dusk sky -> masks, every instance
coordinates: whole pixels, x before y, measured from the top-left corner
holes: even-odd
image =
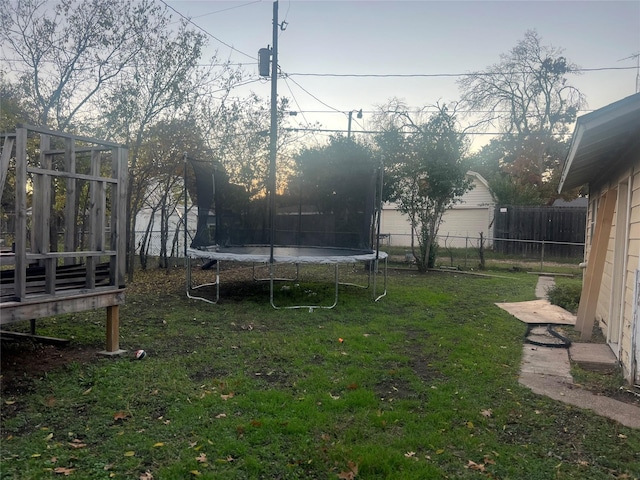
[[[294,109],[305,113],[295,119],[299,122],[319,122],[326,128],[347,129],[346,111],[364,109],[364,118],[353,124],[354,131],[367,127],[367,112],[397,96],[414,108],[460,99],[456,76],[430,77],[424,75],[457,74],[480,70],[500,61],[500,54],[507,53],[522,39],[527,30],[536,30],[542,39],[542,44],[563,48],[566,58],[584,69],[604,69],[570,76],[570,81],[586,95],[590,109],[596,109],[635,93],[637,75],[635,54],[640,53],[640,1],[374,1],[370,0],[346,1],[280,0],[279,5],[279,22],[287,22],[287,28],[279,34],[279,66],[290,77],[278,81],[279,94],[290,98]],[[209,55],[217,49],[219,57],[246,65],[246,71],[257,76],[257,50],[272,44],[273,1],[166,0],[167,4],[217,39],[210,37]],[[252,83],[250,88],[264,98],[271,96],[269,80]],[[365,75],[357,77],[305,76],[295,74],[322,74]],[[366,75],[399,75],[423,75],[414,77],[379,77]]]

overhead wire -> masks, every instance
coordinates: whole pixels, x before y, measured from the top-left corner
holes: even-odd
[[[254,60],[255,60],[255,56],[246,53],[225,42],[209,32],[200,26],[171,6],[164,0],[160,0],[161,3],[174,12],[186,21],[201,31],[206,35],[210,37],[234,51]]]
[[[294,102],[298,108],[300,113],[301,113],[303,119],[307,126],[307,127],[312,128],[310,123],[304,114],[301,110],[296,97],[291,88],[288,82],[286,77],[285,76],[284,80],[287,87],[291,95]]]
[[[239,5],[235,5],[231,7],[225,8],[204,14],[199,15],[191,17],[193,19],[201,18],[207,16],[216,14],[236,9],[240,8],[257,3],[261,3],[263,1],[261,0],[256,0]]]
[[[372,78],[418,78],[441,77],[457,77],[480,76],[490,76],[502,73],[530,73],[528,72],[513,72],[476,72],[454,73],[444,73],[424,74],[420,73],[406,74],[367,74],[345,73],[329,73],[291,72],[286,75],[291,76],[334,77]],[[603,71],[628,70],[635,70],[636,66],[630,66],[626,67],[609,67],[583,68],[571,69],[567,73],[577,73]]]

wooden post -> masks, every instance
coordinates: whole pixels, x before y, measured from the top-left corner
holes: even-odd
[[[617,196],[617,190],[608,190],[601,198],[597,213],[596,223],[582,289],[576,323],[576,330],[581,331],[581,340],[586,341],[591,338],[603,273]]]
[[[0,198],[2,195],[7,176],[12,152],[15,138],[7,135],[4,138],[2,149],[2,152],[0,156]]]
[[[109,354],[120,353],[119,342],[119,305],[114,305],[107,307],[106,338],[106,353]]]
[[[16,130],[16,141],[15,145],[16,153],[15,206],[16,217],[15,232],[15,296],[21,301],[25,299],[26,295],[26,276],[27,262],[26,258],[27,242],[27,157],[26,149],[27,145],[27,129],[19,126]]]
[[[66,190],[64,212],[65,229],[64,242],[64,252],[72,252],[76,251],[77,239],[76,240],[77,222],[76,197],[76,180],[73,176],[66,178]],[[66,172],[72,174],[76,174],[76,163],[75,140],[72,136],[65,138],[65,155],[64,159]],[[72,265],[77,263],[77,258],[73,257],[65,257],[63,261],[64,265]]]

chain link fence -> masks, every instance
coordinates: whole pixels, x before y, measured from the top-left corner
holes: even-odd
[[[438,243],[436,265],[440,267],[462,269],[477,269],[484,258],[484,262],[511,264],[515,266],[522,265],[527,268],[538,268],[542,272],[546,266],[557,264],[570,264],[577,265],[584,261],[584,243],[509,239],[488,237],[452,235],[446,233],[437,236]],[[410,234],[380,234],[380,249],[389,253],[393,261],[410,264],[414,262]],[[414,248],[418,249],[418,244],[416,239]]]

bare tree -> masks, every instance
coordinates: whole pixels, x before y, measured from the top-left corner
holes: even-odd
[[[576,118],[578,111],[586,105],[585,97],[578,89],[570,84],[568,76],[579,74],[578,67],[563,56],[563,49],[542,45],[540,36],[534,31],[527,31],[523,39],[508,53],[500,56],[500,62],[481,71],[474,72],[458,81],[463,94],[461,103],[478,122],[473,126],[497,128],[503,135],[494,139],[474,155],[473,164],[488,180],[492,189],[502,203],[543,204],[553,201],[561,162],[568,146],[563,137]]]
[[[10,66],[10,73],[16,76],[21,90],[31,110],[37,113],[37,123],[65,131],[75,120],[87,121],[90,116],[89,102],[103,86],[114,80],[145,48],[145,43],[139,39],[153,37],[167,26],[168,18],[156,4],[149,0],[134,2],[127,0],[58,0],[54,3],[48,0],[0,0],[0,39],[5,47],[2,51],[3,61]]]
[[[498,63],[464,77],[457,82],[463,93],[461,105],[475,112],[480,111],[479,124],[500,128],[505,133],[527,134],[532,133],[559,133],[564,131],[575,119],[578,110],[585,106],[586,102],[584,95],[576,88],[569,84],[567,76],[579,74],[578,67],[562,56],[563,49],[554,47],[541,45],[541,39],[536,31],[527,31],[523,39],[507,54],[502,54]]]

